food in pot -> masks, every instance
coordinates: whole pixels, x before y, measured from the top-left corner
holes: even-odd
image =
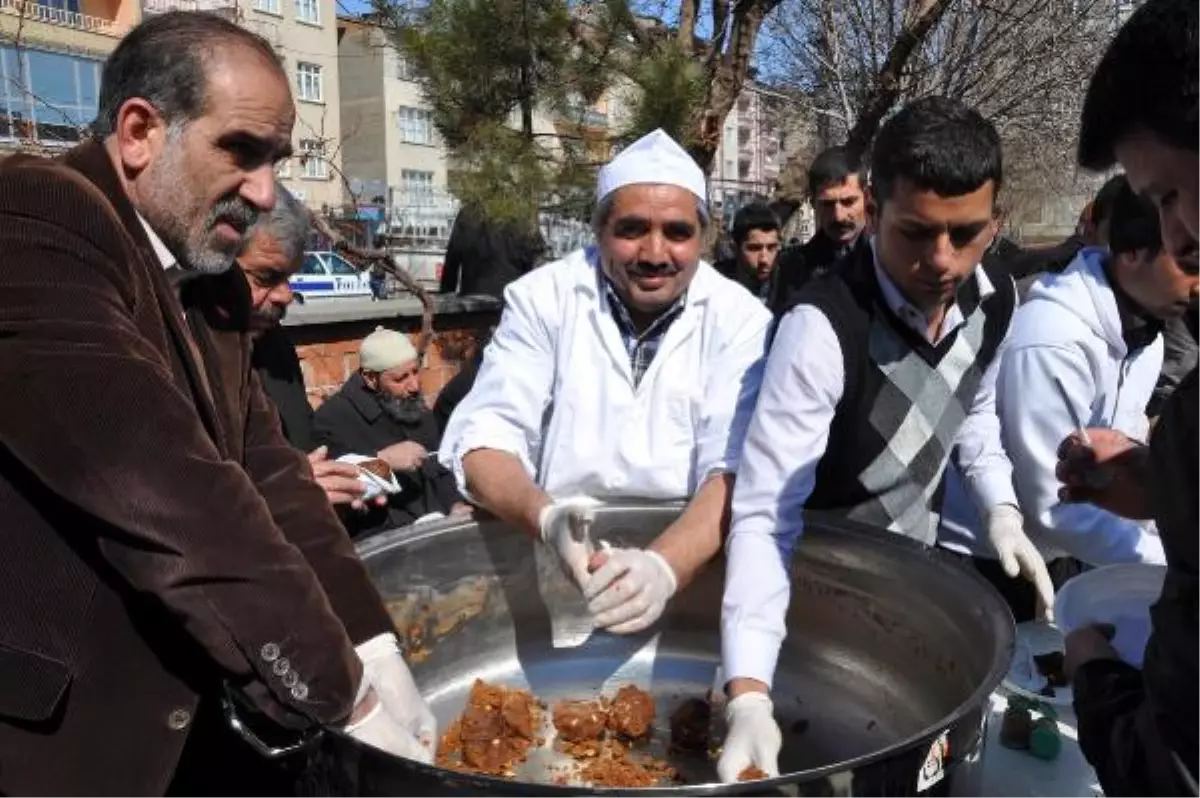
[[[677,780],[679,774],[665,761],[646,756],[635,757],[626,745],[617,740],[609,739],[600,744],[598,753],[584,764],[578,773],[582,780],[596,787],[619,788],[641,788],[658,786],[667,780]]]
[[[598,740],[603,737],[608,720],[608,710],[598,699],[589,701],[561,701],[553,708],[553,722],[561,740],[571,743],[579,743]]]
[[[749,766],[741,771],[738,775],[738,781],[753,781],[768,778],[768,774],[763,770],[755,766]]]
[[[386,482],[390,482],[394,476],[391,467],[383,460],[377,458],[363,461],[357,464],[359,468],[368,472],[378,477]]]
[[[670,717],[671,741],[671,748],[682,751],[703,752],[708,748],[712,709],[708,701],[697,698],[691,698],[683,702]]]
[[[512,776],[515,766],[523,762],[536,742],[535,731],[541,724],[540,711],[531,693],[489,684],[477,679],[472,687],[465,709],[460,719],[454,722],[443,737],[438,752],[438,766],[498,776]]]
[[[633,685],[626,685],[619,690],[610,707],[608,717],[608,728],[620,737],[629,740],[639,740],[649,737],[655,715],[655,706],[653,698],[646,692]]]

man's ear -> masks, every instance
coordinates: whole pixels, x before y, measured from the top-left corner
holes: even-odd
[[[114,131],[117,153],[126,172],[135,175],[144,170],[163,149],[167,133],[166,126],[162,117],[154,106],[142,98],[136,97],[128,100],[119,108]]]
[[[864,205],[866,225],[865,226],[868,233],[872,235],[875,234],[878,226],[878,219],[880,211],[880,205],[877,200],[874,187],[869,185],[864,190]]]

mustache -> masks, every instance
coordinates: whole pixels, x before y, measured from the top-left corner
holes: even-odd
[[[266,326],[272,326],[278,324],[285,318],[287,311],[286,307],[269,303],[264,306],[254,311],[255,317]]]
[[[256,224],[260,217],[261,212],[240,197],[227,197],[218,201],[209,213],[207,221],[207,229],[211,229],[221,222],[227,223],[243,234]]]
[[[638,261],[630,264],[626,264],[624,268],[629,275],[635,277],[649,277],[672,276],[682,271],[676,265],[668,263],[651,263]]]

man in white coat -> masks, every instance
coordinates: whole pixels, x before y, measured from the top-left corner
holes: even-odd
[[[462,494],[554,549],[585,594],[597,625],[617,634],[645,629],[660,616],[672,595],[718,552],[744,433],[758,393],[770,314],[750,293],[699,259],[708,218],[704,174],[682,148],[660,130],[632,144],[600,170],[593,224],[598,244],[535,270],[506,288],[504,314],[485,355],[475,386],[449,420],[438,458],[455,473]],[[572,525],[588,518],[601,498],[691,499],[682,515],[646,549],[612,549],[596,555],[589,540],[575,540]]]
[[[1147,526],[1090,504],[1062,502],[1058,495],[1061,484],[1055,474],[1058,446],[1078,425],[1117,430],[1136,440],[1145,440],[1149,433],[1146,409],[1162,369],[1164,322],[1181,317],[1195,300],[1199,277],[1185,273],[1162,244],[1157,210],[1147,200],[1137,197],[1123,178],[1110,215],[1109,251],[1085,247],[1062,275],[1046,275],[1034,283],[1025,303],[1015,315],[1011,337],[997,380],[997,407],[1003,443],[1014,467],[1014,484],[1030,535],[1048,561],[1067,555],[1094,566],[1125,562],[1165,563],[1162,542]],[[987,559],[996,555],[978,540],[979,518],[961,490],[960,480],[948,479],[941,545]],[[1011,607],[1018,622],[1032,619],[1031,601]],[[986,576],[988,563],[976,561]]]

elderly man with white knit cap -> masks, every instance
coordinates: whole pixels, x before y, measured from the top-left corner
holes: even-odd
[[[759,300],[699,259],[708,220],[705,176],[688,154],[661,129],[636,141],[600,170],[593,224],[597,244],[535,270],[506,288],[504,315],[487,350],[473,390],[452,414],[439,452],[442,463],[454,471],[462,494],[555,550],[584,593],[597,626],[618,634],[640,631],[658,619],[670,598],[718,552],[744,432],[756,401],[770,317]],[[602,499],[690,500],[683,514],[645,550],[617,548],[596,554],[590,540],[576,541],[569,530],[575,519],[587,519]]]

